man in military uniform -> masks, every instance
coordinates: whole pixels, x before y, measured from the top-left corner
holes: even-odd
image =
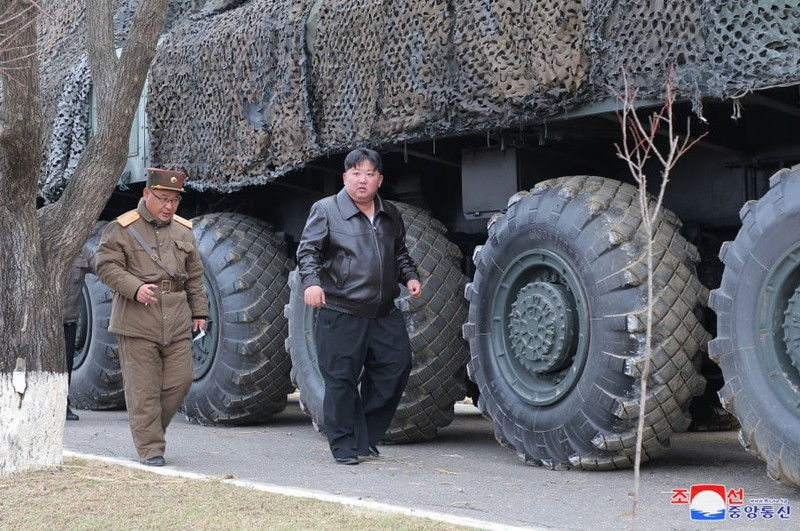
[[[74,365],[75,344],[81,307],[81,295],[86,275],[95,270],[95,253],[85,244],[74,260],[68,274],[63,297],[63,323],[68,381],[68,389],[71,382],[71,375]],[[80,418],[70,408],[69,396],[67,399],[66,420],[71,421],[76,421]]]
[[[190,388],[193,378],[193,363],[191,353],[191,333],[205,329],[208,312],[208,304],[202,280],[203,267],[191,226],[191,222],[175,214],[183,191],[184,172],[148,169],[147,184],[136,209],[125,213],[108,225],[102,234],[96,259],[97,276],[114,292],[109,330],[117,335],[127,410],[133,438],[141,463],[150,466],[164,466],[166,429]]]

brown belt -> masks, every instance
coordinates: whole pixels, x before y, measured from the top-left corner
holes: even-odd
[[[160,289],[161,293],[167,293],[183,291],[184,285],[183,281],[167,279],[159,281]]]

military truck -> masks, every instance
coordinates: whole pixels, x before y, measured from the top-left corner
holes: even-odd
[[[189,189],[178,213],[192,219],[205,266],[212,313],[209,334],[194,347],[196,379],[182,409],[188,418],[210,424],[263,423],[285,407],[287,393],[298,388],[301,405],[321,431],[321,383],[313,340],[314,312],[303,306],[292,258],[310,204],[341,187],[342,159],[349,149],[367,144],[385,155],[383,196],[400,204],[426,292],[423,301],[398,298],[412,338],[414,369],[387,441],[410,442],[429,438],[452,420],[454,404],[468,395],[493,423],[496,438],[526,463],[557,469],[610,469],[633,465],[640,404],[644,401],[643,459],[663,455],[674,432],[709,425],[708,414],[731,412],[740,425],[742,444],[766,461],[768,474],[779,481],[800,485],[800,182],[800,44],[796,39],[800,7],[786,0],[638,2],[634,0],[379,1],[375,0],[171,1],[167,27],[158,48],[131,141],[132,159],[97,228],[133,206],[141,193],[146,165],[182,169]],[[80,2],[49,2],[55,17],[42,21],[43,93],[52,137],[41,199],[56,201],[91,130],[91,79],[82,46]],[[673,107],[678,134],[704,135],[673,171],[652,236],[643,229],[638,189],[615,147],[621,140],[617,91],[629,80],[641,114],[660,104],[672,68],[677,99]],[[122,407],[122,389],[113,340],[106,331],[110,297],[97,279],[89,279],[84,294],[86,307],[72,387],[73,404],[90,408]],[[652,353],[646,396],[638,388],[646,357],[647,278],[645,251],[650,236],[655,250]],[[120,1],[116,22],[118,39],[124,39],[135,1]],[[657,187],[658,164],[646,167]]]

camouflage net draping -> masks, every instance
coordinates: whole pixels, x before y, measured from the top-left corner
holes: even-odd
[[[588,75],[580,41],[586,19],[578,1],[550,2],[547,12],[535,1],[451,2],[432,0],[409,2],[256,0],[217,16],[175,29],[162,44],[152,67],[148,107],[154,160],[186,170],[195,188],[223,189],[270,180],[324,154],[362,143],[379,144],[430,138],[503,125],[548,112],[581,90]]]
[[[153,164],[187,170],[187,184],[195,189],[225,191],[269,181],[325,155],[365,143],[375,146],[446,137],[536,123],[581,104],[608,98],[610,86],[619,86],[625,71],[643,96],[661,94],[670,66],[677,66],[677,91],[697,102],[701,97],[728,98],[773,85],[800,83],[800,5],[789,0],[716,1],[560,0],[408,0],[404,2],[373,0],[239,0],[193,1],[171,2],[174,23],[164,37],[152,66],[147,107]],[[48,32],[42,49],[54,53],[80,44],[80,16],[64,7],[63,23]],[[42,72],[49,77],[42,90],[51,92],[51,102],[64,100],[65,82],[80,85],[79,62]],[[120,13],[129,13],[132,0],[121,3]],[[125,32],[124,16],[118,15],[118,32]]]
[[[44,14],[39,16],[37,25],[43,111],[45,118],[43,177],[40,183],[39,195],[48,203],[58,199],[71,176],[90,136],[90,111],[91,73],[85,46],[85,14],[82,0],[39,0]],[[121,46],[128,30],[138,0],[114,0],[115,14],[114,22],[117,46]],[[196,2],[192,0],[173,1],[170,5],[167,21],[167,27],[186,16]]]

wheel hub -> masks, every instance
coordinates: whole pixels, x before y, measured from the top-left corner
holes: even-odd
[[[501,377],[520,399],[533,406],[544,406],[555,403],[568,395],[580,379],[588,354],[590,320],[587,300],[583,294],[578,276],[569,263],[551,251],[542,249],[529,249],[511,259],[501,278],[491,300],[489,335]]]
[[[511,306],[509,318],[509,339],[514,356],[520,364],[532,373],[546,373],[562,369],[574,354],[575,309],[573,300],[567,289],[562,285],[536,281],[526,285],[520,290]]]

